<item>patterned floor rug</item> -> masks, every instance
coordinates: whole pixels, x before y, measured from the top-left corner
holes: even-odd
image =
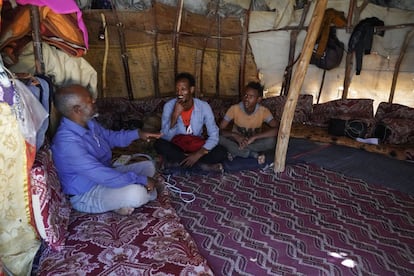
[[[216,275],[392,275],[414,275],[414,197],[392,190],[368,184],[360,180],[310,165],[298,164],[287,166],[284,173],[275,173],[263,170],[234,172],[221,175],[172,175],[168,182],[184,191],[195,193],[195,200],[190,203],[183,202],[177,194],[173,194],[173,202],[178,214],[198,245],[200,251],[205,256]]]

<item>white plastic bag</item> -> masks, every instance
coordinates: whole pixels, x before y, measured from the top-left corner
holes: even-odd
[[[32,145],[36,146],[36,139],[37,131],[39,130],[45,119],[47,119],[49,115],[42,105],[38,100],[32,93],[27,86],[17,79],[13,79],[13,84],[15,87],[16,92],[14,101],[13,110],[15,113],[22,134],[26,141]]]

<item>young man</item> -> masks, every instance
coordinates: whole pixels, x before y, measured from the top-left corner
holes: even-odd
[[[161,138],[155,141],[154,146],[156,150],[165,160],[168,166],[180,166],[186,168],[190,168],[197,164],[202,170],[218,172],[224,171],[221,163],[226,157],[226,150],[222,147],[218,145],[219,137],[219,129],[215,121],[214,115],[208,103],[194,97],[195,85],[195,79],[190,73],[181,73],[176,76],[175,82],[176,88],[176,98],[172,99],[165,104],[162,115]],[[205,126],[208,138],[204,139],[203,132]],[[189,145],[196,145],[190,149]]]
[[[263,96],[263,86],[257,82],[249,82],[244,90],[243,100],[239,103],[232,106],[228,109],[220,125],[220,145],[224,146],[228,151],[228,157],[231,161],[233,157],[239,156],[244,158],[251,157],[257,158],[259,164],[265,163],[265,156],[264,152],[269,150],[274,149],[276,143],[277,127],[277,123],[270,111],[265,107],[259,104]],[[234,121],[232,130],[228,130],[229,123]],[[268,129],[263,130],[263,123],[268,124]]]
[[[105,129],[93,118],[97,116],[95,101],[87,89],[79,85],[72,85],[58,89],[54,97],[54,103],[57,109],[63,116],[52,143],[53,158],[65,194],[69,195],[73,208],[81,212],[98,213],[109,211],[114,211],[122,215],[130,215],[134,209],[156,198],[157,194],[155,187],[160,183],[153,177],[155,173],[155,165],[150,161],[144,161],[114,168],[111,163],[113,147],[125,147],[138,138],[143,139],[159,138],[160,133],[150,133],[139,130],[113,131]]]

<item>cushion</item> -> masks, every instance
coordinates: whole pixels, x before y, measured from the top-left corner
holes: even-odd
[[[378,121],[384,120],[382,119],[387,118],[392,118],[409,119],[414,120],[414,108],[406,106],[399,104],[383,102],[381,102],[378,107],[375,115],[375,119]]]
[[[338,99],[340,100],[335,100],[324,103],[313,105],[313,111],[311,117],[310,124],[315,126],[322,127],[328,127],[331,118],[341,118],[366,119],[373,119],[373,99]]]
[[[31,170],[31,188],[32,206],[37,230],[40,236],[47,244],[51,248],[58,251],[64,246],[69,222],[69,218],[71,211],[71,207],[69,202],[63,193],[61,187],[52,158],[52,154],[49,143],[47,141],[36,154],[36,158]]]
[[[414,120],[410,119],[398,118],[385,118],[376,125],[379,127],[384,126],[386,134],[381,137],[376,137],[381,139],[381,142],[388,144],[414,144]],[[374,137],[379,134],[374,132]]]
[[[297,103],[293,120],[293,123],[304,123],[309,121],[312,113],[313,105],[313,95],[299,95],[298,101]],[[274,96],[276,97],[271,97],[263,99],[261,103],[271,111],[276,121],[280,123],[283,111],[287,96]]]
[[[230,106],[239,102],[241,102],[240,101],[238,97],[228,98],[224,98],[206,97],[202,97],[201,100],[208,102],[213,112],[215,119],[218,124],[221,122],[225,115],[225,114]]]

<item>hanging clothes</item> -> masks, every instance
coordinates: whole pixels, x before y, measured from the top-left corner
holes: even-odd
[[[339,28],[341,27],[345,27],[347,22],[344,12],[335,10],[336,9],[331,8],[325,10],[324,16],[322,21],[317,40],[318,44],[316,48],[315,54],[317,58],[321,58],[324,53],[328,43],[331,29],[332,25]]]
[[[47,6],[51,8],[55,13],[61,14],[65,14],[76,13],[77,17],[77,23],[79,28],[83,33],[83,38],[86,48],[89,48],[88,41],[88,34],[87,29],[82,17],[82,13],[77,3],[73,0],[58,1],[54,0],[16,0],[17,3],[23,5],[34,5],[42,7],[43,6]]]
[[[87,42],[84,31],[78,26],[78,22],[75,13],[71,13],[61,14],[57,13],[51,8],[47,6],[43,6],[39,8],[40,34],[43,41],[58,48],[63,51],[72,56],[79,57],[83,56],[87,50]],[[13,8],[9,5],[4,5],[2,13],[2,28],[0,34],[0,46],[5,64],[9,66],[17,63],[19,57],[25,46],[32,41],[32,34],[31,13],[30,6],[26,5]]]
[[[381,30],[382,31],[377,31],[376,27],[380,26],[384,26],[384,22],[376,17],[372,17],[361,20],[354,29],[349,40],[348,47],[348,52],[350,53],[355,52],[356,60],[356,75],[360,75],[362,68],[363,54],[370,54],[373,40],[373,35],[376,34],[380,36],[384,36],[385,31]]]

